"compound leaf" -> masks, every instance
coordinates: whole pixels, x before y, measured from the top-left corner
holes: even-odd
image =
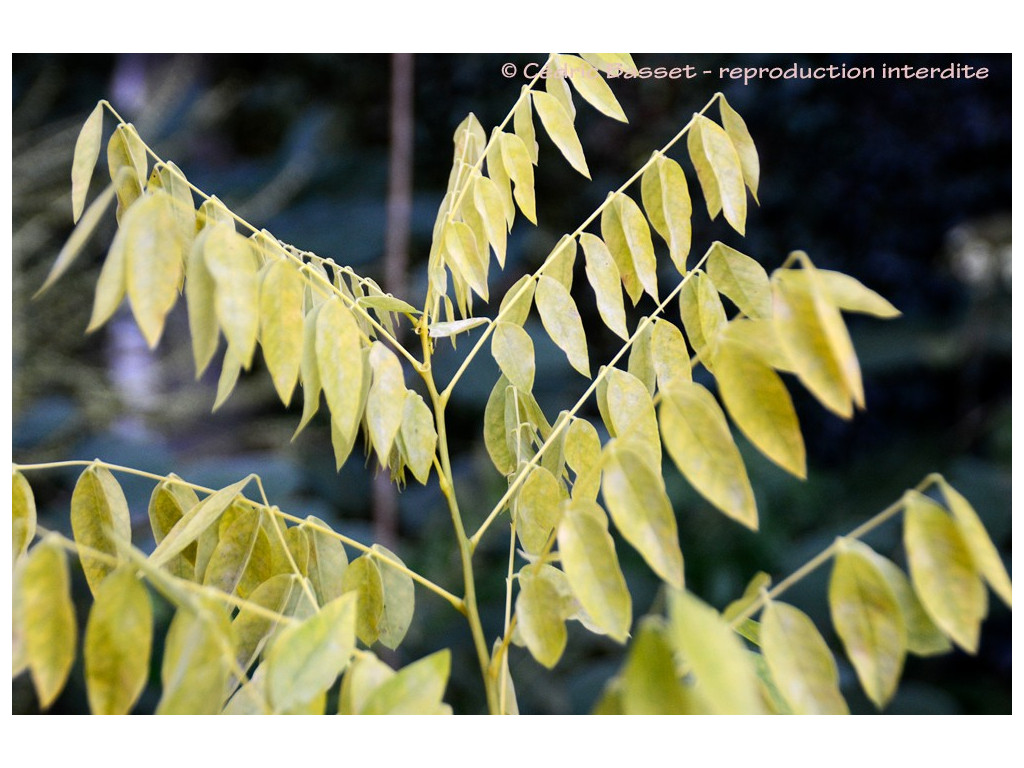
[[[728,246],[716,241],[711,248],[707,263],[707,273],[719,291],[730,298],[742,312],[754,319],[767,319],[772,317],[772,302],[771,289],[766,272],[756,260]]]
[[[759,158],[756,148],[743,119],[728,103],[723,95],[719,103],[723,126],[737,153],[741,166],[743,178],[756,202],[757,196],[760,172]]]
[[[217,714],[223,706],[235,655],[235,636],[226,612],[217,603],[202,601],[194,608],[186,606],[179,608],[172,621],[166,637],[161,674],[163,693],[156,709],[156,714]]]
[[[451,711],[441,703],[451,668],[451,653],[447,648],[408,665],[389,677],[369,695],[362,709],[363,714],[438,714]]]

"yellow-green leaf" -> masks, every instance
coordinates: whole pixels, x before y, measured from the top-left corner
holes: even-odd
[[[44,283],[34,294],[33,298],[40,296],[64,274],[81,252],[82,248],[92,235],[114,197],[115,186],[111,184],[106,187],[90,205],[80,220],[76,218],[77,225],[59,253]]]
[[[770,600],[764,608],[760,633],[764,657],[778,690],[795,714],[848,714],[848,707],[840,692],[838,672],[834,659],[827,645],[810,618],[796,607]]]
[[[527,86],[522,86],[520,96],[515,105],[513,117],[513,131],[522,140],[528,151],[532,163],[536,165],[538,161],[538,146],[533,121],[530,92]]]
[[[641,622],[622,673],[621,702],[623,714],[643,715],[668,715],[689,713],[691,709],[676,673],[672,650],[668,640],[663,622],[659,617],[649,616]]]
[[[628,123],[628,119],[607,83],[601,75],[597,67],[581,58],[567,54],[556,54],[553,58],[554,66],[564,72],[564,76],[575,88],[580,95],[600,112],[621,122]]]
[[[613,332],[625,340],[629,338],[626,322],[620,274],[615,261],[603,240],[589,233],[582,233],[579,238],[585,254],[587,278],[594,291],[599,313],[606,326]]]
[[[521,326],[525,323],[532,306],[536,284],[532,275],[525,275],[514,283],[505,294],[499,306],[499,318],[505,322]]]
[[[756,357],[749,354],[744,346],[727,338],[721,338],[714,356],[715,372],[721,397],[732,419],[740,429],[762,453],[788,472],[802,479],[806,478],[806,453],[798,419],[789,393],[782,379],[768,366]]]
[[[437,436],[432,412],[418,393],[407,392],[404,403],[401,426],[398,435],[398,444],[404,460],[417,480],[426,485],[436,452]]]
[[[19,593],[15,603],[18,609],[26,662],[42,709],[48,709],[63,689],[74,661],[78,634],[74,606],[72,602],[70,577],[64,550],[55,538],[47,537],[33,548],[26,556],[18,561],[14,582]]]
[[[680,315],[692,348],[700,357],[702,363],[712,371],[713,351],[719,336],[727,321],[723,305],[714,282],[702,271],[698,270],[686,280],[679,294]]]
[[[658,153],[654,160],[644,173],[641,182],[641,193],[643,205],[653,228],[665,241],[669,247],[670,256],[680,274],[687,274],[686,260],[691,246],[691,225],[692,205],[684,172],[677,162]]]
[[[558,281],[567,291],[571,291],[572,286],[577,248],[576,239],[564,234],[543,264],[544,274]]]
[[[987,593],[960,529],[955,520],[941,506],[915,491],[908,491],[904,498],[904,542],[913,586],[930,618],[962,649],[971,654],[977,652],[981,622],[988,610]]]
[[[752,489],[742,459],[734,442],[724,415],[712,394],[699,383],[677,383],[670,389],[662,390],[663,399],[659,410],[661,430],[667,451],[681,472],[695,489],[722,512],[755,531],[758,525],[757,511]]]
[[[562,509],[563,491],[559,482],[553,474],[543,467],[535,467],[530,472],[517,494],[513,510],[517,534],[526,552],[537,555],[542,551],[552,531],[557,527]]]
[[[164,647],[161,676],[164,691],[156,709],[156,714],[218,714],[225,702],[227,684],[232,671],[235,652],[235,636],[227,614],[218,603],[201,601],[196,608],[183,606],[177,611],[168,631]]]
[[[343,589],[345,593],[354,592],[358,594],[358,606],[356,622],[356,634],[361,642],[368,646],[372,645],[379,638],[380,626],[384,611],[384,590],[380,568],[374,558],[369,555],[363,555],[351,562],[345,572],[343,579]]]
[[[76,543],[105,554],[114,559],[118,558],[118,545],[130,542],[131,536],[130,512],[123,491],[109,470],[99,465],[92,465],[81,474],[73,492],[71,502],[71,523]],[[87,581],[94,595],[102,579],[115,567],[104,560],[83,551],[80,558]]]
[[[303,409],[300,421],[292,437],[293,441],[310,421],[319,408],[322,386],[316,348],[317,321],[322,304],[312,307],[305,315],[303,327],[302,355],[300,363],[300,375],[303,391]]]
[[[396,674],[394,670],[375,656],[371,650],[354,656],[345,672],[339,696],[338,714],[343,715],[363,714],[364,707],[371,694],[385,682]]]
[[[325,605],[320,611],[299,624],[288,626],[277,635],[266,656],[268,698],[275,711],[283,711],[306,702],[328,689],[347,666],[355,648],[356,595],[346,594]]]
[[[644,384],[650,396],[654,396],[656,388],[656,374],[654,366],[652,348],[652,340],[654,325],[650,318],[641,316],[636,333],[632,336],[632,344],[629,349],[627,370]]]
[[[905,573],[891,561],[878,554],[866,546],[862,546],[860,551],[870,558],[886,580],[897,600],[906,627],[908,652],[921,656],[928,656],[950,652],[954,646],[927,614]]]
[[[77,138],[75,146],[71,173],[73,220],[77,223],[84,209],[90,181],[100,152],[103,127],[103,103],[98,103],[87,118]]]
[[[285,261],[276,261],[268,266],[260,287],[260,339],[265,360],[276,390],[283,403],[287,406],[290,402],[300,371],[303,346],[305,280],[295,266]]]
[[[483,430],[485,447],[490,458],[496,469],[503,475],[509,475],[516,467],[516,461],[510,449],[506,438],[505,419],[507,392],[510,386],[507,378],[502,374],[492,389],[485,406],[483,422]]]
[[[14,469],[12,477],[12,533],[13,559],[15,560],[27,551],[28,547],[35,535],[37,514],[33,492],[28,481],[20,471]]]
[[[379,544],[374,544],[371,549],[379,555],[377,562],[381,579],[383,602],[383,608],[377,627],[379,643],[392,650],[397,648],[406,635],[414,615],[415,599],[414,583],[408,573],[397,569],[391,562],[405,567],[404,562],[395,554]]]
[[[835,556],[828,594],[832,621],[868,698],[880,709],[884,708],[896,691],[907,649],[906,628],[898,601],[884,576],[872,560],[861,551],[859,542],[842,540]]]
[[[603,469],[602,492],[610,515],[620,533],[642,556],[655,573],[670,585],[679,589],[683,586],[683,559],[678,540],[678,532],[674,512],[666,493],[660,473],[650,466],[649,461],[634,451],[632,444],[622,442],[625,438],[619,438],[609,443],[605,449]]]
[[[606,73],[611,77],[619,77],[627,73],[637,73],[637,68],[630,54],[626,53],[580,53],[581,57],[592,64],[601,71]]]
[[[818,278],[828,291],[834,304],[841,310],[871,315],[875,317],[886,319],[900,316],[901,312],[881,295],[865,286],[857,279],[843,273],[830,270],[818,269],[817,274]]]
[[[586,336],[578,310],[573,300],[562,284],[552,278],[541,274],[535,293],[535,301],[545,330],[558,347],[563,350],[573,368],[588,378],[590,373]]]
[[[249,669],[259,656],[272,634],[283,619],[276,619],[267,615],[266,611],[285,617],[289,615],[289,606],[294,607],[297,597],[302,590],[300,583],[300,577],[290,573],[279,573],[268,579],[248,595],[246,605],[241,607],[238,613],[232,621],[233,631],[237,638],[236,659],[241,669]]]
[[[681,331],[672,323],[656,317],[651,337],[651,355],[658,387],[663,390],[671,387],[676,383],[687,383],[693,380],[689,353]]]
[[[954,519],[958,529],[970,553],[976,568],[993,590],[1009,608],[1012,604],[1012,591],[1010,579],[1002,560],[978,515],[969,502],[941,477],[938,484]]]
[[[183,271],[186,245],[174,213],[174,208],[178,203],[164,191],[158,190],[146,195],[128,210],[121,222],[121,230],[124,234],[126,255],[126,287],[129,300],[138,325],[149,346],[154,348],[161,337],[167,315],[176,302]]]
[[[243,598],[271,575],[271,550],[267,535],[261,526],[258,511],[247,506],[221,535],[204,573],[203,582],[205,586],[213,587],[228,594],[237,594]]]
[[[124,230],[120,228],[115,235],[98,278],[92,314],[86,332],[91,333],[104,325],[119,307],[126,291],[126,255]]]
[[[709,217],[714,220],[722,210],[722,203],[716,176],[705,152],[704,143],[702,136],[703,125],[708,121],[695,114],[687,136],[687,143],[688,153],[697,175],[704,196]]]
[[[619,643],[625,642],[632,622],[632,606],[631,597],[618,563],[613,540],[607,529],[607,522],[603,511],[593,502],[573,501],[564,511],[557,532],[558,549],[564,571],[574,595],[595,626]]]
[[[528,333],[518,325],[502,321],[495,324],[491,342],[491,352],[501,371],[518,390],[528,392],[532,390],[535,376],[535,364],[533,343]]]
[[[258,264],[253,244],[250,240],[237,233],[232,226],[217,225],[206,238],[204,247],[205,263],[216,284],[215,309],[218,321],[230,346],[234,348],[239,360],[246,369],[250,367],[258,336],[260,315],[259,302]]]
[[[122,216],[141,195],[148,172],[148,161],[145,148],[133,125],[123,123],[118,125],[108,141],[107,150],[108,171],[115,186],[118,200],[117,219],[120,222]]]
[[[742,312],[752,318],[766,319],[772,317],[772,303],[771,290],[766,272],[757,261],[728,246],[716,241],[711,247],[707,265],[707,273],[719,291],[730,298]]]
[[[514,134],[500,133],[498,137],[500,144],[500,156],[503,166],[514,185],[514,197],[525,217],[536,225],[537,221],[535,204],[533,167],[528,150],[522,140]],[[492,166],[489,155],[488,160],[489,176],[497,182]],[[512,221],[506,208],[506,218],[511,226]]]
[[[613,256],[631,300],[636,304],[642,291],[646,291],[654,300],[658,302],[657,267],[649,226],[639,206],[627,195],[618,192],[602,213],[601,226],[603,238]]]
[[[727,221],[741,235],[745,234],[746,202],[746,190],[740,158],[729,136],[723,128],[704,116],[698,114],[694,121],[700,125],[699,132],[690,135],[699,135],[700,147],[713,175],[721,207]],[[705,179],[701,178],[702,186]]]
[[[395,354],[380,342],[376,341],[370,347],[369,360],[372,371],[372,383],[369,390],[366,406],[366,419],[371,439],[381,464],[386,466],[390,452],[402,423],[406,391],[401,363]]]
[[[604,395],[607,411],[606,425],[611,436],[631,444],[652,470],[660,470],[662,453],[657,421],[651,396],[646,386],[634,375],[616,368],[607,370],[606,380],[607,384]]]
[[[504,207],[500,191],[494,181],[481,175],[475,180],[472,193],[475,207],[480,215],[487,238],[493,248],[499,265],[504,267],[506,254],[507,224],[504,213]]]
[[[863,405],[863,391],[857,359],[838,309],[832,302],[811,268],[802,270],[777,270],[772,276],[774,321],[776,336],[785,355],[799,379],[824,406],[846,420],[851,418],[854,404]]]
[[[334,297],[323,304],[316,319],[315,342],[315,351],[321,383],[331,414],[332,421],[346,439],[354,439],[362,414],[362,402],[363,358],[358,326],[353,316],[340,297]]]
[[[472,289],[486,301],[488,299],[487,270],[488,263],[486,243],[480,243],[470,227],[465,222],[453,221],[446,228],[444,238],[444,248],[449,265],[455,267],[462,278],[466,280]]]
[[[215,309],[216,283],[206,264],[205,255],[205,244],[211,230],[207,228],[200,231],[194,240],[187,260],[185,289],[188,311],[189,328],[191,335],[197,380],[205,372],[216,351],[219,338],[219,328]]]
[[[96,591],[86,628],[83,646],[86,686],[90,708],[93,714],[128,714],[141,694],[148,677],[153,631],[152,607],[146,588],[138,579],[133,566],[123,566],[106,577]]]
[[[753,659],[738,636],[714,609],[689,592],[671,589],[668,594],[668,608],[670,637],[694,680],[694,694],[702,704],[702,709],[714,714],[761,714],[765,711],[760,696],[758,679]]]
[[[743,178],[756,202],[757,196],[760,172],[760,167],[758,153],[743,118],[729,105],[724,96],[720,96],[719,103],[723,126],[737,153],[741,166]]]
[[[201,534],[214,524],[238,496],[251,478],[247,478],[211,494],[200,503],[191,507],[166,534],[150,556],[151,563],[158,567],[170,561],[175,555],[186,550],[190,545],[198,540]],[[196,574],[199,578],[205,570],[205,566]]]
[[[179,482],[176,475],[172,474],[155,487],[150,499],[148,515],[155,542],[158,546],[184,515],[200,502],[193,489]],[[181,554],[179,563],[170,569],[173,573],[189,578],[194,574],[194,566],[196,554],[196,548],[194,544],[186,548]]]
[[[573,499],[591,501],[596,499],[600,484],[601,470],[601,441],[596,429],[585,419],[573,418],[565,433],[564,454],[566,461],[576,475],[572,490]]]
[[[538,662],[549,669],[553,668],[561,657],[567,643],[568,635],[565,624],[564,600],[557,587],[544,577],[544,571],[532,566],[525,566],[519,574],[520,591],[516,601],[517,628],[529,651]]]
[[[451,654],[447,648],[402,668],[393,676],[389,677],[369,695],[362,710],[363,714],[390,714],[397,715],[450,713],[450,709],[443,705],[442,700],[450,672]]]
[[[492,132],[492,136],[486,156],[487,170],[488,177],[495,183],[501,198],[507,225],[510,229],[514,221],[515,213],[510,172],[506,167],[504,144],[502,131],[495,127]],[[530,196],[532,201],[532,171],[531,169]],[[527,160],[531,159],[531,155],[527,149]]]
[[[590,175],[580,141],[574,127],[572,118],[556,97],[543,91],[533,91],[532,96],[534,106],[546,131],[563,155],[576,170],[589,179]]]

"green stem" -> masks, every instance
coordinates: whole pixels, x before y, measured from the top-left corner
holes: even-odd
[[[434,465],[438,473],[440,488],[447,502],[459,550],[464,582],[463,612],[469,624],[484,683],[489,713],[499,714],[500,706],[497,690],[489,674],[490,657],[476,599],[475,578],[472,562],[473,551],[468,539],[455,492],[447,436],[445,413],[446,400],[438,391],[429,366],[429,354],[430,344],[426,323],[421,323],[419,329],[425,359],[428,363],[422,373],[432,404],[436,423],[438,452]]]

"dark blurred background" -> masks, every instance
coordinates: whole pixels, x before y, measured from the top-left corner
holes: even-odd
[[[774,467],[738,435],[761,510],[761,533],[751,534],[713,511],[668,464],[665,477],[678,514],[688,587],[721,609],[758,569],[781,579],[826,545],[892,502],[929,472],[940,471],[974,504],[1008,563],[1011,540],[1010,280],[1011,210],[1010,56],[989,55],[735,55],[637,54],[639,66],[817,66],[878,67],[876,79],[725,81],[712,77],[611,82],[631,122],[624,126],[598,114],[577,97],[577,123],[594,181],[586,182],[542,136],[537,174],[538,228],[518,216],[504,273],[493,276],[492,297],[540,263],[561,235],[573,229],[720,89],[745,119],[761,154],[761,207],[751,207],[745,239],[709,219],[682,146],[670,153],[686,167],[694,200],[694,261],[716,237],[757,258],[770,272],[794,249],[805,249],[819,267],[845,271],[886,296],[905,314],[896,321],[848,318],[864,373],[868,409],[848,423],[833,417],[790,381],[808,447],[809,478],[800,483]],[[385,242],[392,62],[388,55],[15,55],[13,59],[13,454],[21,463],[98,458],[218,487],[257,471],[273,503],[297,515],[313,514],[368,544],[381,530],[408,564],[457,593],[461,578],[449,520],[435,482],[399,493],[395,522],[374,522],[373,464],[356,455],[335,474],[324,412],[292,443],[302,399],[283,409],[259,360],[223,407],[211,415],[219,363],[196,384],[183,302],[175,309],[158,350],[149,352],[124,308],[104,330],[85,336],[97,272],[114,228],[111,221],[54,290],[32,302],[71,226],[69,166],[78,129],[98,99],[107,98],[161,156],[257,226],[386,283],[381,257]],[[501,65],[543,61],[543,54],[416,55],[413,86],[414,149],[409,292],[415,305],[425,293],[424,266],[433,220],[448,179],[454,127],[472,110],[488,130],[503,119],[526,80],[501,75]],[[993,598],[978,654],[908,660],[904,681],[888,713],[1010,713],[1010,613]],[[622,649],[572,624],[567,654],[551,674],[516,647],[510,661],[522,712],[587,713],[622,660]],[[471,368],[450,411],[460,498],[473,531],[504,489],[482,447],[480,418],[497,369],[483,358]],[[447,698],[459,713],[483,711],[482,689],[466,623],[444,603],[417,589],[417,619],[392,663],[406,663],[444,646],[456,654]],[[477,552],[478,589],[488,636],[501,633],[508,538],[499,524]],[[538,397],[550,418],[575,401],[586,385],[540,331],[537,339]],[[30,474],[42,525],[69,532],[68,505],[77,470]],[[987,79],[881,80],[881,64],[988,67]],[[656,602],[657,582],[630,547],[617,546],[639,616]],[[825,602],[826,567],[787,594],[834,640]],[[591,333],[591,362],[604,362],[618,349],[584,292],[578,302]],[[121,475],[144,547],[150,483]],[[901,563],[900,526],[890,522],[868,542]],[[53,712],[87,711],[79,668]],[[841,654],[842,685],[854,711],[872,712]],[[13,681],[14,712],[36,710],[31,685],[25,674]],[[444,382],[470,343],[436,358]],[[160,671],[154,665],[153,682],[136,711],[154,708]]]

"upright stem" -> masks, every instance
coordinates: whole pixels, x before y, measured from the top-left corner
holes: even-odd
[[[448,445],[445,415],[446,398],[438,392],[429,364],[425,364],[422,375],[432,402],[436,423],[439,460],[435,465],[438,471],[440,487],[448,505],[459,549],[464,581],[464,595],[463,600],[464,612],[469,624],[485,687],[488,709],[491,714],[500,714],[500,706],[497,687],[489,672],[490,657],[478,609],[475,591],[475,580],[472,562],[473,549],[467,536],[455,492]],[[430,360],[430,343],[426,323],[420,325],[420,333],[423,346],[425,363]]]

